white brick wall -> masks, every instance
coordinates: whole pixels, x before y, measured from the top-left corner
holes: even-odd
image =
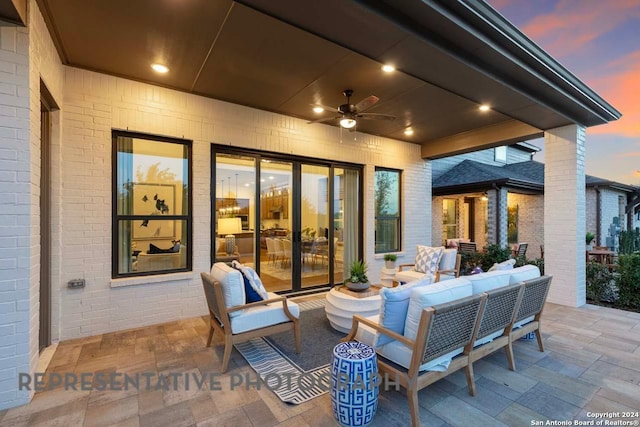
[[[0,185],[0,286],[0,373],[0,409],[28,402],[30,397],[28,393],[18,393],[16,385],[17,372],[30,372],[29,346],[30,328],[30,232],[30,187],[29,102],[29,69],[28,32],[22,28],[2,26],[0,30]]]
[[[545,178],[544,223],[545,258],[545,273],[554,275],[548,299],[551,302],[572,306],[580,306],[586,303],[585,284],[585,258],[584,254],[585,242],[585,184],[584,161],[585,128],[575,125],[570,125],[545,132]]]
[[[370,265],[370,279],[377,281],[384,262],[382,258],[374,256],[374,216],[373,207],[375,166],[403,169],[403,246],[411,260],[417,244],[431,243],[431,174],[430,163],[421,160],[419,146],[388,139],[360,134],[344,134],[341,143],[339,129],[324,125],[309,125],[301,120],[74,68],[66,68],[64,91],[62,154],[62,233],[60,245],[63,255],[58,282],[61,294],[61,339],[73,338],[204,314],[206,310],[198,272],[210,269],[210,144],[214,143],[364,164],[364,198],[365,208],[364,253]],[[111,128],[124,129],[194,140],[194,273],[183,279],[144,285],[110,288],[111,248]],[[85,278],[86,289],[68,290],[65,283],[72,278]]]
[[[528,242],[526,257],[530,259],[538,258],[541,256],[540,245],[544,243],[544,197],[541,195],[526,195],[514,193],[508,193],[508,206],[518,206],[518,242]]]

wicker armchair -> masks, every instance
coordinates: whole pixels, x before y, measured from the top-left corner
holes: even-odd
[[[469,355],[472,349],[486,301],[486,293],[464,298],[424,309],[420,319],[417,336],[415,341],[383,327],[377,323],[358,315],[354,315],[351,332],[343,341],[355,340],[359,323],[366,325],[405,344],[413,350],[409,370],[378,355],[378,366],[382,375],[387,374],[391,380],[400,383],[407,391],[412,422],[412,426],[416,427],[420,425],[419,412],[418,391],[454,372],[464,367],[470,394],[475,395],[475,387],[473,371]],[[464,348],[463,353],[453,358],[446,371],[420,371],[420,366],[460,348]]]
[[[211,345],[213,335],[216,330],[223,334],[225,343],[222,367],[222,373],[226,372],[229,362],[232,349],[234,344],[255,338],[292,330],[295,336],[296,352],[300,353],[300,328],[298,319],[290,310],[286,297],[273,295],[267,300],[230,307],[226,307],[221,284],[213,279],[210,274],[202,272],[201,277],[210,314],[210,329],[206,347]],[[240,322],[243,316],[252,316],[252,329],[246,330],[234,331],[234,324]],[[229,314],[240,311],[240,315],[231,318]],[[281,311],[277,316],[269,313]],[[264,319],[261,324],[257,319]]]

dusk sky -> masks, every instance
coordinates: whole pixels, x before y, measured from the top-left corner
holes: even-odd
[[[628,184],[640,185],[640,0],[487,0],[490,4],[529,37],[624,115],[620,120],[587,129],[586,158],[586,173],[592,175]],[[538,153],[533,159],[543,161],[544,153]]]

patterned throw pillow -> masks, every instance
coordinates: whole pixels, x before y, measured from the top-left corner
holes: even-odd
[[[444,246],[436,247],[423,246],[417,245],[417,254],[415,260],[415,270],[422,273],[429,273],[435,275],[437,269],[440,261],[440,259],[444,250]]]
[[[255,300],[257,301],[270,299],[265,288],[256,272],[251,268],[244,265],[234,260],[232,263],[232,267],[240,271],[249,284],[252,289],[261,299]]]

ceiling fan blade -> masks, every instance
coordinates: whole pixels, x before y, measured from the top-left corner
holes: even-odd
[[[338,119],[342,117],[343,116],[334,116],[332,117],[327,117],[314,120],[310,121],[307,122],[307,124],[321,123],[333,121]]]
[[[326,106],[321,104],[310,104],[311,106],[316,107],[320,107],[327,111],[335,113],[339,113],[339,111],[337,108],[331,107]]]
[[[385,120],[392,121],[396,119],[396,117],[391,115],[386,114],[374,113],[362,113],[357,115],[358,118],[361,118],[367,120]]]
[[[374,95],[370,95],[369,97],[365,98],[356,104],[355,107],[356,111],[360,113],[365,111],[370,108],[374,105],[379,101],[378,97]]]

